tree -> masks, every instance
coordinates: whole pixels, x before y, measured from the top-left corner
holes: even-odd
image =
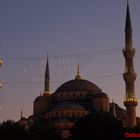
[[[52,123],[49,123],[44,120],[40,119],[39,119],[35,121],[34,122],[30,127],[29,129],[25,129],[25,127],[20,125],[20,124],[15,122],[11,120],[3,121],[5,122],[0,123],[0,140],[57,140],[55,139],[60,140],[62,140],[62,138],[57,132],[57,131]]]
[[[29,129],[30,140],[54,140],[58,139],[56,140],[61,140],[62,138],[60,134],[58,133],[57,132],[57,131],[53,124],[44,120],[40,119],[38,121],[37,119]]]
[[[118,120],[109,113],[101,112],[93,112],[95,113],[91,113],[80,119],[70,131],[72,135],[69,139],[72,140],[84,140],[88,138],[88,140],[106,140],[104,139],[111,140],[123,140],[124,138],[124,129],[121,121]]]
[[[11,120],[9,120],[2,122],[0,125],[0,140],[26,140],[24,139],[28,140],[28,134],[26,130],[25,129],[15,122]]]

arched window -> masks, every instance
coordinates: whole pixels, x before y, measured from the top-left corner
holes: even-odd
[[[73,100],[75,100],[75,96],[76,97],[74,92],[73,95]]]
[[[69,117],[69,112],[68,113],[67,111],[66,116]]]
[[[61,113],[59,111],[58,113],[58,117],[61,117]]]
[[[61,112],[61,117],[63,117],[63,112]]]
[[[75,112],[72,112],[72,117],[75,117]]]
[[[58,112],[55,112],[55,117],[58,117]]]
[[[83,110],[82,115],[85,116],[85,112]]]
[[[52,112],[52,117],[55,118],[55,112]]]
[[[67,100],[69,100],[69,96],[70,97],[68,93],[67,95]]]
[[[60,95],[60,100],[63,100],[63,94]]]
[[[80,92],[79,99],[82,99],[82,94]]]
[[[77,116],[80,117],[80,112],[77,112]]]

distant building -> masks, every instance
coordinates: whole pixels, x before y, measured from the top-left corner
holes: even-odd
[[[69,129],[72,128],[76,121],[80,118],[92,112],[97,111],[111,112],[113,116],[118,118],[118,119],[122,120],[125,126],[132,127],[136,126],[136,112],[135,108],[137,104],[137,101],[134,92],[135,87],[134,86],[134,82],[136,78],[136,75],[133,68],[133,58],[135,51],[135,50],[132,46],[132,33],[130,15],[129,9],[129,5],[127,4],[126,24],[125,33],[125,38],[126,36],[125,43],[125,49],[124,47],[123,52],[125,59],[125,64],[126,70],[124,74],[123,75],[126,85],[126,97],[124,101],[124,105],[126,106],[126,111],[118,106],[117,104],[112,101],[112,103],[109,102],[109,98],[107,94],[102,91],[98,86],[91,82],[83,78],[80,74],[80,69],[78,64],[77,73],[74,79],[66,82],[59,87],[58,87],[54,93],[50,93],[50,84],[49,65],[48,57],[47,60],[45,78],[44,91],[41,95],[36,98],[34,102],[33,115],[26,119],[22,117],[21,118],[20,123],[23,124],[27,124],[32,123],[33,120],[38,117],[41,117],[45,119],[54,123],[56,127],[62,134],[64,138],[66,138],[70,136]]]

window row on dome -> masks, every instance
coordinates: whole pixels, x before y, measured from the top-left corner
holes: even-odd
[[[71,92],[67,93],[62,93],[54,94],[53,99],[56,101],[63,101],[68,100],[66,101],[71,100],[80,100],[87,99],[91,99],[91,97],[93,97],[96,93],[82,92]]]
[[[54,112],[55,111],[46,113],[46,117],[47,119],[50,118],[57,118],[70,117],[82,117],[88,114],[88,111],[56,111]]]
[[[59,129],[69,129],[73,127],[74,123],[55,123],[56,128]]]

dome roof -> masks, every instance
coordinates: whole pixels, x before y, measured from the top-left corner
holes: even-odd
[[[85,108],[82,106],[78,104],[70,103],[61,103],[57,105],[50,111],[61,111],[65,110],[63,111],[70,110],[76,110],[85,111]]]
[[[88,91],[101,92],[101,89],[93,83],[87,80],[81,79],[73,79],[75,80],[71,80],[63,84],[57,89],[55,93],[60,92],[65,92],[80,91]]]

